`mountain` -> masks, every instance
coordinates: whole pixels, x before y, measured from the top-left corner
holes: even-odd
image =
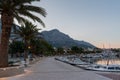
[[[95,48],[95,46],[88,42],[84,41],[73,40],[79,45],[77,46],[81,46],[81,45],[86,48]]]
[[[69,47],[76,46],[86,48],[95,48],[95,46],[89,43],[84,41],[80,41],[72,39],[70,36],[63,33],[56,29],[54,29],[50,31],[43,31],[41,34],[44,39],[53,46],[56,47]]]

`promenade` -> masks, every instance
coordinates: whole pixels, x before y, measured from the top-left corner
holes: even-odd
[[[3,78],[3,79],[1,78],[0,80],[112,80],[112,79],[105,77],[95,73],[96,72],[88,71],[84,70],[70,65],[56,60],[55,61],[53,57],[47,57],[49,58],[45,58],[35,64],[34,64],[24,70],[27,71],[23,74],[7,78]]]

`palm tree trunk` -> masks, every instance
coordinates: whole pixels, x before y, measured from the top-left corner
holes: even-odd
[[[7,67],[8,65],[8,52],[9,40],[11,29],[13,22],[13,17],[5,13],[4,12],[1,16],[2,24],[2,28],[1,41],[0,54],[0,67]]]
[[[25,59],[25,62],[28,57],[28,50],[25,50],[24,53],[24,61]]]
[[[24,57],[25,62],[28,57],[28,41],[27,40],[23,40],[25,41],[25,46]]]

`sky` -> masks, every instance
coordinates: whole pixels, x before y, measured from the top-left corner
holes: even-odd
[[[67,34],[74,39],[79,40],[83,40],[89,42],[98,47],[102,48],[104,44],[105,49],[106,48],[120,48],[120,10],[120,0],[41,0],[41,2],[33,3],[34,4],[42,7],[46,9],[47,15],[46,19],[40,16],[46,25],[46,27],[42,29],[45,30],[57,29],[66,34]]]

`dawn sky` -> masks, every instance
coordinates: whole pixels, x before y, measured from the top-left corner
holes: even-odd
[[[36,5],[40,5],[40,6],[45,8],[48,14],[46,18],[42,18],[46,25],[46,28],[42,29],[44,30],[59,29],[60,31],[70,35],[70,37],[71,37],[78,40],[83,40],[91,43],[98,47],[102,47],[103,43],[105,46],[106,47],[111,47],[120,48],[120,27],[120,0],[41,0],[41,2],[39,3],[33,3]]]

